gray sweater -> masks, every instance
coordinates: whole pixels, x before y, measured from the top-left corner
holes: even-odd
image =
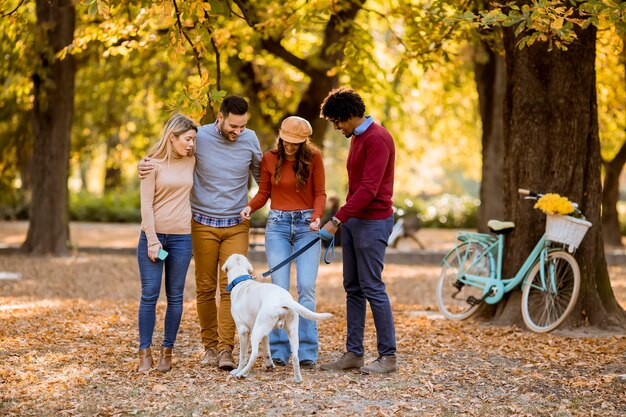
[[[196,162],[193,185],[190,198],[192,211],[215,218],[236,218],[248,202],[248,183],[250,172],[258,184],[260,176],[260,166],[262,155],[258,139],[254,131],[246,128],[234,143],[230,141],[217,132],[215,123],[202,126],[198,129],[196,143]]]

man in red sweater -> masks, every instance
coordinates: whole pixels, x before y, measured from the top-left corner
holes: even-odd
[[[390,303],[382,277],[386,247],[393,225],[392,199],[394,178],[395,148],[393,138],[387,130],[372,120],[371,116],[365,116],[365,105],[360,95],[353,90],[343,87],[331,91],[322,104],[320,117],[327,119],[351,141],[347,164],[349,180],[346,203],[323,228],[333,235],[342,224],[341,240],[343,257],[343,284],[346,292],[347,322],[346,353],[337,361],[320,366],[324,370],[338,371],[358,368],[363,373],[387,373],[397,371],[395,327]],[[366,300],[371,305],[377,336],[378,359],[364,367],[364,349],[363,345],[366,311]]]

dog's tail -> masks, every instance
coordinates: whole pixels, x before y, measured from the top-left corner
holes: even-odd
[[[291,301],[291,304],[284,306],[294,311],[301,316],[307,319],[312,320],[317,320],[317,321],[329,319],[333,316],[331,313],[320,313],[314,312],[308,309],[295,301]]]

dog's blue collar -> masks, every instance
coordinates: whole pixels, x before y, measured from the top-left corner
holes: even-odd
[[[238,284],[244,281],[254,279],[253,276],[248,274],[249,275],[243,275],[236,278],[227,285],[226,290],[228,292],[232,291],[233,288]]]

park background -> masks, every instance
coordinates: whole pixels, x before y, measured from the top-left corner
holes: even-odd
[[[2,245],[0,271],[19,274],[20,280],[1,280],[0,410],[7,415],[200,415],[204,414],[317,415],[624,415],[626,406],[621,378],[624,370],[624,268],[605,261],[605,255],[620,254],[626,219],[621,181],[626,154],[626,53],[624,49],[625,4],[617,1],[514,1],[505,7],[474,0],[222,1],[7,0],[0,6],[0,208]],[[192,267],[189,277],[177,368],[169,375],[140,377],[132,373],[138,288],[136,262],[128,251],[81,251],[81,247],[112,249],[109,238],[119,226],[69,222],[126,222],[125,233],[138,233],[139,201],[136,162],[158,137],[161,126],[173,111],[179,111],[211,123],[225,94],[243,94],[251,103],[250,127],[257,132],[263,151],[272,147],[281,119],[295,113],[313,122],[314,142],[323,148],[329,195],[345,196],[348,141],[318,117],[319,105],[331,87],[350,85],[363,95],[369,113],[393,133],[397,148],[395,204],[404,218],[417,218],[422,228],[484,229],[488,218],[510,219],[523,226],[507,245],[506,270],[514,270],[543,229],[544,217],[515,195],[518,187],[557,192],[578,202],[594,225],[577,254],[584,280],[578,307],[559,334],[536,336],[525,331],[519,316],[519,297],[513,296],[471,323],[449,323],[434,314],[434,289],[439,267],[420,263],[415,246],[401,246],[413,264],[388,266],[385,272],[397,315],[403,364],[398,375],[376,380],[349,374],[338,378],[316,371],[305,376],[305,387],[293,389],[288,370],[265,376],[259,371],[252,383],[239,383],[218,372],[199,368]],[[342,350],[343,322],[340,263],[320,270],[319,307],[337,314],[335,321],[320,325],[327,361]],[[434,234],[430,229],[417,231],[428,248],[445,249],[454,243],[455,233]],[[132,239],[125,235],[123,247],[132,249]],[[368,344],[375,346],[370,325]]]

